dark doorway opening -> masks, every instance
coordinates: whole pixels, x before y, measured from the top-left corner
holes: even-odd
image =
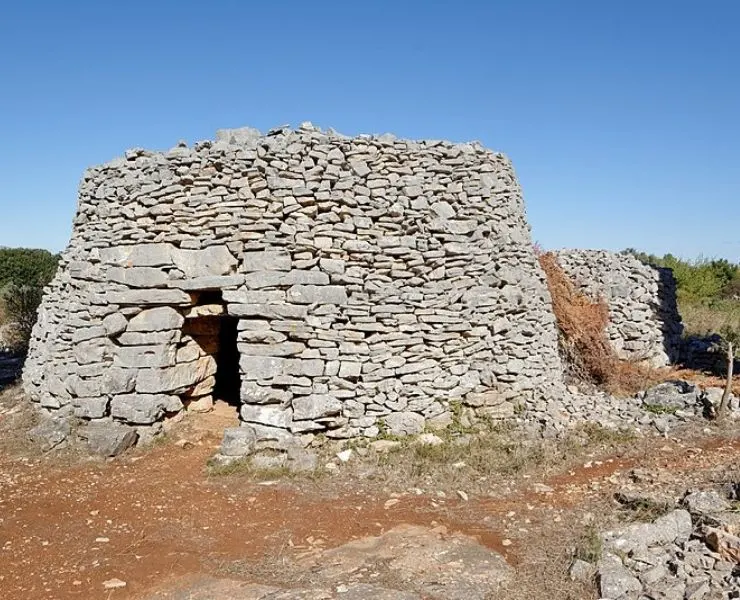
[[[194,306],[188,311],[182,330],[182,338],[178,347],[178,361],[192,365],[197,378],[192,386],[181,396],[184,406],[191,412],[208,412],[219,405],[232,407],[238,409],[240,405],[240,387],[239,354],[237,345],[238,327],[238,319],[227,315],[220,291],[199,291],[194,299]]]
[[[238,327],[238,318],[222,316],[219,319],[220,325],[218,335],[218,348],[216,357],[217,368],[213,393],[214,398],[222,400],[230,405],[240,407],[240,389],[241,385],[239,365],[239,354],[237,345]]]

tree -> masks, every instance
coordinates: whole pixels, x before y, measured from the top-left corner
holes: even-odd
[[[724,419],[728,411],[729,401],[732,391],[734,368],[735,350],[740,343],[740,332],[727,326],[722,333],[725,345],[727,360],[727,380],[717,413],[717,420],[720,421]]]
[[[45,286],[52,278],[56,270],[60,255],[41,249],[15,248],[0,248],[0,289],[11,283],[21,286]]]
[[[43,289],[39,286],[9,284],[2,293],[2,299],[4,306],[4,311],[10,327],[11,338],[9,341],[12,347],[24,353],[27,349],[33,327],[36,321],[38,308],[41,302]]]
[[[29,342],[32,328],[35,322],[44,287],[50,282],[56,271],[60,256],[43,249],[13,248],[0,248],[0,325],[5,324],[6,336],[11,338],[5,341],[18,351],[26,351]]]

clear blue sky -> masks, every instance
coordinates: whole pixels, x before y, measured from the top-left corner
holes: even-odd
[[[78,183],[86,166],[106,162],[132,147],[167,149],[183,138],[189,142],[212,138],[217,128],[249,125],[262,129],[305,120],[349,134],[392,132],[402,137],[477,140],[512,157],[522,184],[535,239],[545,247],[640,248],[650,252],[740,258],[740,3],[733,0],[508,1],[368,0],[104,1],[43,1],[5,2],[0,20],[0,245],[63,249],[70,234]]]

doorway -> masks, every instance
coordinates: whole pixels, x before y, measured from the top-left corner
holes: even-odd
[[[241,384],[239,362],[239,354],[237,346],[238,326],[238,319],[234,317],[222,316],[219,320],[218,346],[216,357],[217,367],[213,392],[214,399],[223,401],[232,406],[240,407],[240,392]]]
[[[237,342],[238,332],[238,319],[227,315],[220,292],[207,291],[198,295],[195,305],[188,312],[182,328],[182,339],[178,349],[178,362],[192,362],[196,379],[182,397],[183,405],[192,412],[207,412],[220,405],[224,408],[228,407],[235,413],[240,405],[240,391],[241,383]]]

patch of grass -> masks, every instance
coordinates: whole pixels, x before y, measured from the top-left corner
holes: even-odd
[[[460,400],[449,401],[449,409],[452,414],[451,423],[445,430],[449,435],[463,435],[471,433],[474,429],[469,425],[465,425],[463,422],[463,415],[465,408]]]
[[[471,435],[460,435],[454,432],[437,432],[444,443],[436,445],[417,443],[414,438],[400,438],[401,444],[378,457],[380,465],[402,470],[411,478],[445,477],[452,475],[456,480],[462,475],[483,477],[495,474],[510,474],[517,473],[535,464],[539,464],[545,459],[545,453],[540,440],[526,441],[518,436],[510,435],[509,431],[502,427]]]
[[[740,301],[731,299],[698,300],[679,296],[679,308],[684,324],[686,335],[703,336],[722,331],[728,328],[735,330],[740,330]]]
[[[149,449],[152,449],[165,446],[171,443],[172,439],[171,435],[167,432],[163,432],[151,438],[151,441],[145,446]]]
[[[399,441],[403,442],[409,438],[406,436],[398,436],[390,433],[388,426],[383,419],[379,419],[376,424],[379,430],[379,434],[375,438],[376,440]]]
[[[278,466],[266,468],[256,467],[252,462],[251,457],[246,457],[224,463],[219,461],[209,460],[206,466],[208,476],[215,477],[229,477],[233,476],[246,477],[259,481],[263,481],[277,479],[283,479],[295,476],[297,472],[291,471],[287,466]]]
[[[651,522],[671,511],[673,507],[666,503],[661,503],[653,501],[647,498],[641,498],[623,505],[626,514],[627,520],[639,522]]]
[[[486,489],[487,481],[504,476],[508,477],[523,473],[544,471],[571,461],[598,448],[615,448],[634,441],[636,435],[630,430],[610,430],[591,423],[575,429],[562,438],[553,440],[530,437],[511,425],[499,424],[489,429],[473,434],[460,435],[453,433],[436,432],[444,443],[436,445],[422,445],[413,438],[402,438],[399,445],[383,453],[370,453],[361,461],[366,467],[368,461],[376,461],[373,478],[393,487],[432,487],[448,490],[464,489],[471,491]]]
[[[603,543],[599,532],[594,524],[588,526],[579,539],[574,552],[574,558],[582,560],[592,564],[597,563],[601,558],[603,551]]]
[[[571,435],[576,437],[585,436],[584,446],[603,445],[621,445],[635,440],[637,436],[634,430],[629,428],[620,428],[616,429],[604,427],[596,423],[586,423],[574,429]]]

